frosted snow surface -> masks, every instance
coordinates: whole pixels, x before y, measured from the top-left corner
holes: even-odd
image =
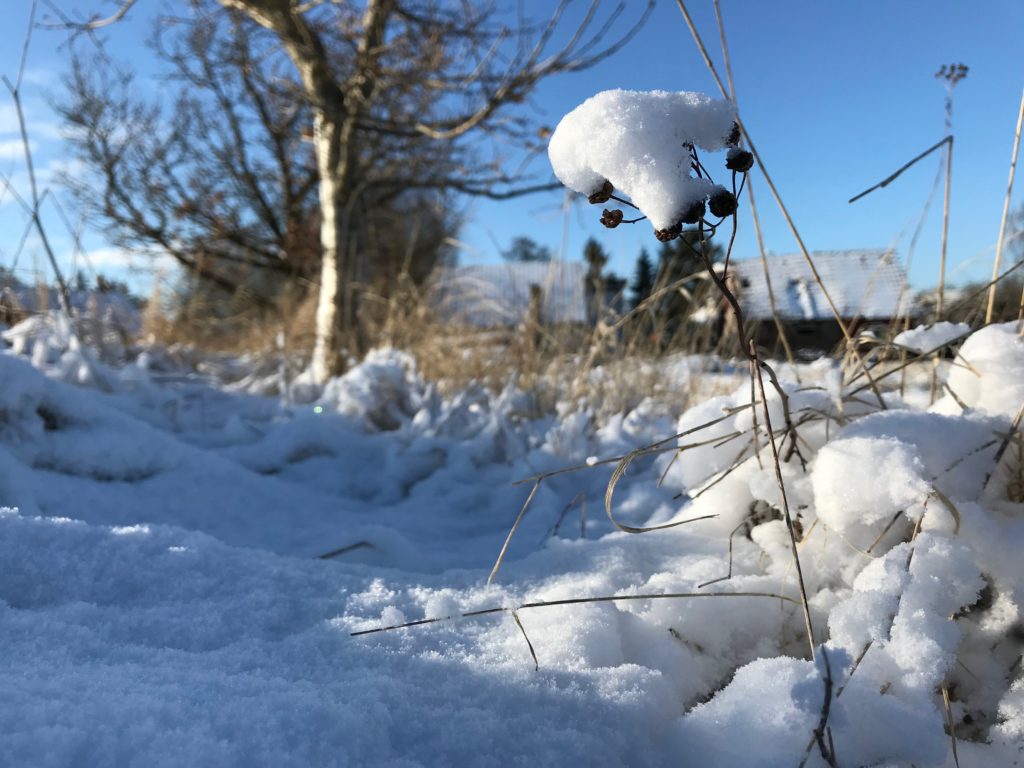
[[[908,379],[907,402],[889,392],[885,411],[866,398],[843,398],[843,369],[833,360],[800,367],[802,385],[778,368],[799,437],[799,457],[780,442],[787,499],[800,531],[801,562],[820,654],[810,663],[786,528],[762,416],[754,423],[749,381],[722,372],[716,396],[673,409],[681,390],[704,382],[697,360],[669,361],[659,377],[679,387],[611,416],[566,400],[549,414],[511,385],[499,393],[475,386],[446,397],[421,378],[411,357],[397,349],[378,350],[300,407],[192,380],[160,380],[156,349],[123,368],[96,367],[97,377],[72,376],[87,350],[54,341],[0,355],[0,703],[0,766],[678,766],[770,768],[798,766],[821,715],[828,674],[833,682],[829,724],[841,766],[953,766],[939,685],[950,690],[961,764],[984,768],[1024,767],[1024,684],[1021,676],[1024,521],[1018,448],[998,452],[1023,399],[1024,347],[1013,323],[972,333],[948,381],[964,401],[913,408],[914,378]],[[615,487],[614,514],[630,526],[708,515],[714,518],[638,537],[615,531],[600,507],[614,465],[595,462],[681,432],[678,453],[638,456]],[[540,485],[493,586],[486,575],[529,488],[511,481],[571,465],[588,469],[551,476]],[[515,607],[540,663],[538,671],[513,616],[505,612],[353,637],[351,632],[471,611]],[[709,594],[745,594],[530,607],[523,603],[608,595]],[[784,424],[783,399],[772,389],[767,404],[773,424]],[[815,746],[806,766],[825,766]]]
[[[568,187],[587,196],[598,191],[606,180],[625,193],[658,230],[678,224],[682,214],[690,205],[709,194],[714,186],[712,182],[692,176],[688,144],[709,151],[723,150],[734,124],[735,110],[731,103],[692,92],[608,90],[593,96],[562,118],[550,140],[549,157],[556,176]]]

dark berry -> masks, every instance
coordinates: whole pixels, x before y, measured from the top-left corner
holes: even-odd
[[[623,212],[619,209],[604,209],[600,221],[601,224],[608,228],[615,228],[623,221]]]
[[[748,151],[736,148],[733,148],[727,153],[726,168],[733,171],[745,173],[753,167],[754,161],[753,155]]]
[[[679,237],[683,229],[679,223],[668,228],[655,230],[655,237],[661,242],[669,242]]]
[[[738,123],[734,122],[730,132],[726,140],[727,145],[733,147],[737,146],[741,137],[741,130]]]
[[[598,191],[595,192],[588,196],[588,202],[591,204],[603,204],[609,200],[614,191],[614,188],[610,181],[606,180]]]
[[[698,199],[682,212],[680,219],[681,223],[692,224],[699,222],[706,212],[706,207],[703,199]]]
[[[738,204],[734,195],[724,187],[718,186],[711,194],[709,198],[709,207],[712,214],[719,218],[724,218],[734,214],[737,210]]]

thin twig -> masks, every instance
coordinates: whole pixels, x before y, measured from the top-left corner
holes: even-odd
[[[948,142],[952,142],[952,136],[946,136],[938,142],[927,149],[906,163],[889,176],[880,182],[849,199],[848,203],[853,203],[874,191],[885,187],[890,183],[915,164],[937,150]]]
[[[455,620],[462,618],[470,618],[531,609],[610,602],[637,601],[667,599],[688,599],[726,597],[752,597],[776,599],[798,605],[799,601],[791,597],[779,593],[748,591],[746,592],[701,592],[665,593],[572,598],[550,601],[536,601],[520,604],[514,608],[505,606],[470,611],[443,617],[424,619],[398,624],[351,632],[349,636],[359,636]]]

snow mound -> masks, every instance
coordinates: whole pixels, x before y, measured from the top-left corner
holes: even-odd
[[[949,388],[955,392],[964,405],[995,415],[1001,415],[1013,418],[1024,403],[1024,341],[1019,334],[1016,321],[1004,324],[990,325],[972,334],[960,348],[958,359],[964,365],[952,368],[947,383]]]
[[[427,385],[417,376],[415,362],[409,354],[392,349],[375,349],[370,352],[365,359],[342,376],[329,381],[317,403],[320,407],[358,420],[368,429],[382,431],[396,430],[415,415],[430,394]]]
[[[625,193],[658,230],[678,224],[683,211],[713,191],[712,181],[692,177],[689,144],[712,152],[725,148],[736,118],[733,104],[698,93],[688,92],[608,90],[597,94],[563,117],[549,142],[549,157],[556,176],[569,188],[586,195],[598,192],[606,180]]]
[[[965,323],[952,323],[943,321],[927,326],[921,326],[901,332],[893,339],[894,343],[915,352],[922,353],[932,352],[953,341],[969,334],[971,328]]]

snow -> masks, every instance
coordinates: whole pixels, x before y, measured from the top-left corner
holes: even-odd
[[[928,377],[910,377],[905,399],[887,393],[885,411],[868,398],[852,398],[841,366],[828,360],[780,372],[800,453],[790,452],[783,399],[771,389],[768,398],[789,506],[796,522],[818,658],[810,661],[779,490],[760,410],[755,420],[744,372],[712,360],[670,359],[651,378],[674,383],[616,414],[566,397],[550,412],[512,384],[496,393],[477,385],[446,395],[424,380],[408,353],[382,348],[321,390],[305,383],[289,397],[262,397],[262,367],[252,358],[194,360],[215,375],[195,376],[173,352],[153,348],[119,366],[103,363],[55,320],[35,326],[44,341],[0,352],[0,667],[0,765],[436,766],[459,765],[785,766],[825,764],[813,739],[831,678],[829,722],[840,765],[949,766],[952,761],[940,685],[950,693],[961,762],[983,768],[1024,765],[1020,551],[1024,537],[1018,446],[999,451],[1024,400],[1024,348],[1014,323],[969,334],[943,376],[966,408],[949,396],[930,405]],[[672,436],[667,453],[637,457],[616,484],[612,511],[625,524],[644,527],[711,514],[713,518],[639,536],[617,531],[601,507],[615,463],[604,460]],[[543,478],[491,585],[486,577],[532,485],[515,481],[572,466],[580,469]],[[543,607],[537,602],[610,596],[640,598]],[[440,621],[388,632],[350,634],[424,618]],[[623,372],[594,369],[592,381]],[[536,652],[538,670],[512,611]],[[684,403],[685,390],[705,393]]]
[[[987,326],[968,337],[961,346],[957,358],[962,364],[951,369],[947,382],[949,387],[967,407],[993,414],[1014,417],[1024,402],[1024,341],[1019,334],[1017,322]]]
[[[947,344],[967,336],[971,328],[965,323],[952,323],[943,321],[926,326],[921,326],[901,332],[893,339],[893,343],[919,353],[928,353],[939,349]]]
[[[692,177],[689,144],[708,151],[724,150],[735,120],[735,109],[731,103],[690,92],[608,90],[593,96],[563,117],[550,139],[548,153],[555,174],[567,187],[588,196],[600,190],[606,180],[625,193],[658,230],[678,224],[684,211],[694,203],[710,194],[715,187],[711,181]]]

